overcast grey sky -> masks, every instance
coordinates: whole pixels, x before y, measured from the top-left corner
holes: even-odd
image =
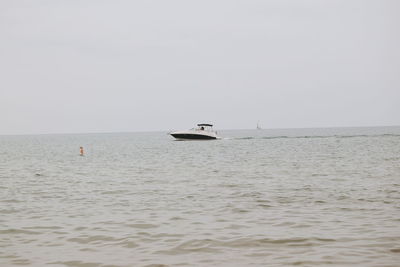
[[[255,128],[258,120],[264,128],[400,125],[400,0],[259,0],[206,0],[80,1],[67,0],[29,1],[1,0],[0,6],[0,134],[143,131],[188,128],[199,122],[213,122],[218,129]]]

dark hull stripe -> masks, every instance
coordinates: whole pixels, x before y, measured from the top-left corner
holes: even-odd
[[[188,139],[195,140],[193,139],[205,140],[209,140],[216,139],[216,137],[208,136],[204,135],[192,134],[170,134],[174,137],[180,139]]]

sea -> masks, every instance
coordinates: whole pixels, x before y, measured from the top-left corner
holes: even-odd
[[[400,267],[400,127],[367,127],[362,128],[286,129],[242,130],[219,131],[222,140],[206,141],[176,141],[166,132],[0,136],[0,266],[65,266],[69,267],[166,266],[331,266]],[[84,148],[84,156],[79,155],[79,146]]]

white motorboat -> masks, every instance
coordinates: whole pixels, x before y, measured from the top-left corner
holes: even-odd
[[[201,123],[203,124],[198,124],[196,128],[193,128],[189,130],[172,132],[169,134],[178,140],[207,140],[218,139],[217,132],[214,131],[212,127],[214,126],[211,124]]]

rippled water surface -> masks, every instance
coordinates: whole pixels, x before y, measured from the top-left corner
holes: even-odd
[[[0,266],[161,266],[400,266],[400,127],[385,128],[228,131],[220,133],[226,138],[216,141],[175,141],[164,133],[98,134],[19,136],[0,136]],[[86,153],[84,157],[79,156],[79,146],[84,146]]]

